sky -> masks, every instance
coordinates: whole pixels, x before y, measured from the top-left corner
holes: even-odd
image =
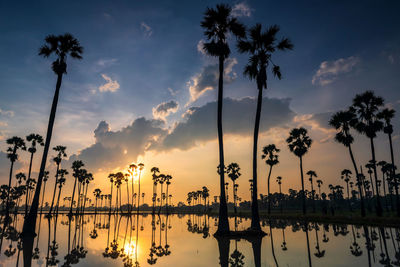
[[[79,40],[84,49],[83,60],[68,59],[67,73],[63,80],[51,146],[66,145],[68,157],[62,166],[69,169],[73,160],[81,158],[95,177],[90,189],[98,187],[108,194],[109,184],[106,178],[108,173],[126,169],[128,164],[142,162],[146,167],[142,181],[150,202],[151,182],[150,169],[154,166],[173,177],[171,188],[175,202],[185,200],[187,192],[200,189],[204,185],[210,188],[212,197],[218,194],[218,149],[216,126],[216,88],[218,76],[217,60],[204,54],[202,46],[205,40],[200,22],[207,7],[214,7],[219,1],[72,1],[68,2],[40,1],[1,1],[0,9],[0,183],[6,183],[8,179],[9,162],[6,157],[6,139],[15,135],[23,137],[31,133],[45,134],[56,78],[51,69],[51,60],[37,55],[46,35],[70,32]],[[327,123],[333,112],[347,108],[356,94],[371,90],[385,98],[385,105],[399,111],[400,104],[399,77],[400,58],[399,1],[230,1],[234,16],[248,27],[260,22],[265,28],[274,24],[280,25],[279,37],[289,37],[294,45],[293,51],[275,53],[272,60],[281,67],[283,75],[282,81],[269,76],[268,88],[264,93],[259,149],[273,142],[280,148],[280,164],[273,168],[271,190],[278,190],[275,179],[278,175],[283,177],[282,191],[300,188],[298,159],[290,153],[285,142],[290,128],[302,126],[307,128],[314,142],[304,161],[305,171],[313,169],[324,182],[323,189],[327,189],[328,184],[340,184],[340,170],[351,167],[347,150],[333,141],[334,131]],[[239,180],[239,195],[244,199],[250,199],[249,180],[251,176],[252,135],[257,97],[256,84],[242,75],[248,57],[235,51],[235,39],[230,39],[231,53],[225,64],[225,80],[223,120],[226,163],[237,162],[242,168]],[[359,164],[363,165],[371,158],[366,137],[356,135],[355,152]],[[387,137],[381,132],[376,140],[378,160],[389,160]],[[266,194],[267,165],[262,161],[260,152],[258,172],[260,193]],[[399,122],[397,116],[394,121],[394,142],[396,162],[399,154]],[[16,171],[26,171],[28,160],[27,152],[22,152]],[[34,158],[34,178],[37,173],[41,149]],[[71,188],[72,182],[71,176],[65,187]],[[49,170],[54,172],[54,165],[49,164]]]

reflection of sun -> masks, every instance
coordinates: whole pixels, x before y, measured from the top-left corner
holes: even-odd
[[[132,242],[125,244],[124,249],[125,254],[130,256],[131,258],[135,257],[135,253],[139,254],[139,245],[137,248],[137,252],[135,248],[136,246],[136,245],[135,241],[132,241]]]

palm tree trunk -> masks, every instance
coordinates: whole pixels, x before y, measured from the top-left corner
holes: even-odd
[[[258,86],[258,92],[257,105],[255,123],[253,141],[253,186],[252,203],[251,207],[252,215],[251,228],[257,231],[261,231],[257,196],[257,154],[258,138],[260,122],[261,115],[262,101],[262,92],[263,88],[260,86]]]
[[[396,194],[396,204],[397,216],[399,216],[400,218],[400,202],[398,188],[398,182],[394,175],[394,169],[391,170],[392,179],[394,183],[394,186]],[[390,133],[388,134],[390,147],[391,158],[391,162],[393,167],[395,166],[394,163],[394,155],[393,151],[392,138]]]
[[[43,205],[45,192],[46,186],[46,180],[44,183],[42,197],[41,206],[40,210],[40,214],[42,214]]]
[[[359,174],[356,162],[350,145],[348,147],[350,156],[351,158],[356,175],[356,179],[359,191],[360,196],[361,212],[361,216],[364,217],[366,216],[366,213],[364,203],[364,199],[361,186],[361,181],[359,181]]]
[[[59,204],[61,192],[62,187],[59,187],[58,198],[57,197],[56,209],[56,213],[58,216],[59,210]]]
[[[110,196],[111,194],[110,199],[110,203],[109,214],[111,214],[112,206],[112,200],[113,186],[113,182],[111,182],[111,191]]]
[[[272,166],[270,166],[267,182],[268,196],[268,215],[270,215],[271,211],[271,202],[270,187],[270,178],[272,170]]]
[[[382,178],[383,188],[384,194],[385,204],[386,212],[389,212],[388,202],[386,190],[387,180],[385,177],[385,173],[382,173]]]
[[[305,233],[306,233],[307,249],[308,255],[309,267],[312,267],[312,263],[310,249],[309,239],[308,232],[308,223],[306,223]]]
[[[225,189],[225,184],[224,173],[225,175],[224,166],[225,168],[224,161],[223,134],[222,123],[223,94],[223,85],[224,63],[224,57],[220,56],[219,59],[219,72],[218,95],[218,99],[217,122],[218,138],[219,148],[219,166],[220,174],[219,172],[220,178],[220,195],[219,216],[218,229],[216,234],[222,235],[228,233],[229,231],[228,213],[226,200]]]
[[[348,201],[349,210],[352,211],[350,200],[349,188],[349,184],[347,180],[346,185],[347,189]]]
[[[312,197],[313,213],[317,212],[316,211],[315,203],[314,190],[313,185],[313,181],[311,178],[311,193]]]
[[[49,212],[48,211],[48,215],[51,215],[53,208],[55,197],[57,186],[58,180],[59,164],[57,164],[55,180],[54,189],[52,200]]]
[[[32,167],[33,157],[34,153],[31,153],[30,160],[29,168],[28,173],[28,177],[27,181],[29,181],[30,180]],[[27,216],[28,210],[28,205],[27,200],[26,198],[25,209],[25,217]]]
[[[30,267],[32,259],[30,256],[32,253],[36,224],[40,193],[42,183],[47,160],[47,157],[50,145],[55,118],[58,100],[59,94],[60,89],[62,81],[62,73],[58,73],[56,88],[53,100],[49,120],[46,138],[40,169],[36,188],[30,211],[24,222],[23,229],[23,243],[24,266]]]
[[[72,215],[72,210],[73,206],[74,198],[76,187],[77,177],[75,177],[74,185],[73,190],[71,201],[70,209],[69,214]]]
[[[377,184],[378,184],[378,180],[376,166],[375,150],[374,145],[373,138],[370,138],[371,151],[373,164],[373,168],[375,181],[376,187],[376,202],[377,200],[376,213],[378,217],[382,216],[383,212],[380,196]]]
[[[8,218],[9,210],[9,202],[10,196],[11,184],[13,171],[14,161],[11,161],[10,171],[9,176],[9,180],[7,196],[6,209],[6,215]],[[17,153],[16,152],[16,146],[14,146],[13,154]]]
[[[126,185],[127,187],[127,193],[128,207],[128,212],[130,212],[131,211],[129,197],[129,183],[128,180]],[[133,207],[133,204],[132,205]]]
[[[302,158],[300,155],[299,159],[300,157],[300,170],[301,176],[302,192],[302,207],[303,213],[305,216],[306,212],[306,202],[304,186],[304,178],[303,171]]]

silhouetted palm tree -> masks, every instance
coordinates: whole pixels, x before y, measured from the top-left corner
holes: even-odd
[[[59,171],[61,164],[62,159],[67,157],[67,154],[65,153],[66,147],[64,146],[59,146],[61,145],[54,147],[53,150],[57,152],[57,154],[53,159],[53,160],[56,164],[57,168],[56,169],[55,181],[54,186],[54,190],[51,205],[48,214],[50,217],[53,209],[55,198],[56,190],[58,183],[58,177]]]
[[[81,169],[84,165],[83,161],[77,160],[72,163],[73,174],[72,174],[75,179],[74,180],[74,185],[71,199],[71,203],[70,208],[69,215],[72,215],[72,210],[74,202],[74,198],[75,194],[76,186],[78,178],[82,175],[82,169]],[[78,197],[79,199],[79,196]]]
[[[253,178],[252,215],[252,219],[251,228],[257,231],[261,229],[260,225],[257,196],[257,156],[258,138],[261,114],[262,102],[263,97],[262,94],[263,89],[267,89],[267,70],[270,65],[272,65],[272,71],[273,75],[281,79],[282,75],[281,74],[280,67],[272,62],[272,54],[277,50],[285,51],[294,48],[291,42],[288,38],[284,38],[277,42],[276,35],[279,31],[279,27],[276,25],[269,27],[266,31],[262,31],[262,27],[261,24],[257,24],[249,30],[249,40],[240,40],[238,43],[238,49],[240,53],[246,53],[250,55],[250,57],[244,71],[244,75],[249,77],[251,80],[255,80],[257,85],[258,93],[256,113],[253,142]]]
[[[139,163],[138,166],[139,170],[138,181],[138,206],[137,208],[139,212],[140,200],[140,195],[141,189],[140,187],[141,175],[144,168],[144,164],[143,163]],[[171,175],[170,177],[169,175],[168,179],[172,179]],[[167,193],[168,191],[168,185],[170,184],[167,184]]]
[[[204,43],[204,49],[209,56],[218,57],[219,63],[218,101],[217,124],[219,148],[219,165],[221,170],[225,168],[224,161],[223,141],[222,118],[223,90],[224,63],[231,53],[227,42],[227,38],[231,33],[235,36],[241,38],[245,37],[245,27],[234,17],[231,14],[232,9],[227,5],[221,4],[216,6],[216,8],[207,8],[200,26],[204,28],[204,34],[208,42]],[[220,171],[220,194],[219,217],[219,221],[217,233],[222,234],[229,232],[229,226],[224,184],[225,184],[224,171]]]
[[[152,211],[154,215],[155,209],[155,204],[157,193],[157,189],[158,173],[160,172],[158,167],[153,167],[152,166],[151,171],[153,174],[152,173],[153,187],[152,205]]]
[[[277,176],[276,181],[278,183],[279,189],[279,194],[280,208],[281,214],[283,211],[282,195],[281,184],[282,186],[282,178],[281,176]]]
[[[313,207],[313,212],[315,213],[316,209],[315,211],[315,192],[313,186],[313,177],[318,177],[315,171],[311,170],[309,170],[306,174],[310,176],[309,179],[311,186],[311,192]]]
[[[67,170],[65,169],[60,169],[58,172],[58,177],[59,175],[58,182],[58,190],[59,188],[58,195],[56,205],[56,214],[58,214],[59,209],[59,205],[61,193],[63,185],[65,185],[66,180],[65,176],[69,174]]]
[[[378,115],[378,117],[384,121],[384,125],[383,129],[384,133],[388,135],[390,148],[391,163],[392,165],[391,173],[392,181],[393,181],[396,194],[396,203],[397,215],[400,216],[400,201],[398,189],[398,182],[396,178],[395,177],[395,171],[393,167],[394,165],[395,167],[394,160],[394,156],[392,140],[393,129],[392,120],[393,119],[395,114],[395,110],[387,108],[384,108]]]
[[[236,180],[241,176],[240,169],[239,165],[236,163],[232,163],[228,165],[226,172],[227,173],[229,178],[232,180],[233,184],[233,188],[234,206],[234,210],[235,214],[237,213],[236,198],[236,191],[235,193],[236,187]]]
[[[108,178],[111,184],[110,199],[109,197],[110,203],[109,214],[111,214],[112,206],[112,202],[113,186],[114,182],[115,174],[112,173],[108,175]]]
[[[275,145],[276,144],[272,144],[265,146],[263,149],[262,159],[266,159],[266,164],[270,166],[267,180],[268,198],[268,214],[270,214],[271,210],[271,203],[270,184],[270,179],[272,171],[273,166],[278,164],[279,162],[278,158],[278,154],[274,154],[280,152],[280,148],[279,150]]]
[[[316,181],[319,192],[319,198],[321,198],[321,186],[323,183],[324,182],[320,179],[316,180]]]
[[[349,180],[350,182],[352,172],[351,171],[347,169],[343,169],[341,173],[341,179],[345,181],[346,183],[348,199],[349,210],[351,211],[350,197],[349,186]]]
[[[335,137],[335,141],[342,144],[348,148],[351,160],[356,174],[357,182],[360,198],[361,209],[361,213],[362,217],[365,217],[366,213],[365,209],[364,202],[363,194],[361,186],[362,185],[361,180],[361,173],[359,173],[358,169],[353,153],[351,145],[353,143],[354,139],[350,132],[350,127],[355,123],[356,117],[353,111],[349,110],[350,111],[340,111],[334,114],[329,122],[330,125],[334,127],[337,131]]]
[[[370,139],[370,143],[374,176],[376,185],[378,181],[378,178],[376,168],[376,162],[374,140],[376,136],[377,132],[381,131],[383,127],[382,121],[380,121],[378,116],[379,108],[383,106],[384,102],[383,98],[376,96],[373,91],[367,91],[362,94],[357,94],[353,100],[353,104],[350,109],[358,116],[357,119],[352,126],[360,133],[366,135]],[[377,216],[382,216],[383,212],[380,195],[378,190],[376,187],[376,210]]]
[[[101,189],[97,188],[93,191],[93,192],[95,199],[95,215],[97,212],[97,201],[99,198],[101,194]]]
[[[44,146],[43,138],[39,134],[35,134],[33,133],[29,135],[26,138],[28,142],[31,142],[31,146],[28,148],[28,152],[32,155],[30,155],[30,160],[28,174],[28,179],[32,178],[31,177],[31,173],[32,167],[33,157],[37,150],[37,145]],[[25,204],[25,216],[27,216],[27,201]]]
[[[302,195],[303,214],[306,214],[306,204],[304,184],[303,169],[303,162],[302,160],[304,155],[307,153],[311,146],[312,142],[311,138],[307,135],[307,131],[305,128],[301,127],[300,128],[296,128],[292,129],[286,141],[291,152],[293,152],[300,160],[300,169],[302,189],[301,195]]]
[[[53,35],[49,35],[45,39],[46,44],[41,47],[38,54],[45,57],[55,54],[57,58],[52,64],[52,69],[57,76],[57,80],[55,92],[53,99],[49,120],[44,148],[36,189],[29,214],[24,222],[23,230],[24,234],[24,239],[32,239],[32,242],[29,241],[29,245],[24,242],[24,251],[31,251],[33,248],[33,238],[35,230],[37,213],[39,202],[39,197],[46,165],[47,157],[50,145],[55,118],[58,100],[63,74],[66,73],[67,66],[66,61],[68,56],[72,58],[78,59],[82,58],[83,49],[78,40],[70,34],[66,33],[66,34],[57,36]]]
[[[9,204],[11,185],[13,173],[13,168],[14,164],[18,159],[18,155],[17,153],[19,149],[24,150],[26,150],[26,146],[24,140],[16,136],[13,137],[8,139],[7,138],[6,144],[10,145],[7,150],[7,157],[10,161],[11,162],[9,178],[8,190],[7,194],[6,211],[6,215],[8,218],[9,210]]]

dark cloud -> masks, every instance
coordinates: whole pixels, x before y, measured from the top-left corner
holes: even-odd
[[[174,100],[172,100],[170,101],[161,103],[154,108],[153,107],[152,111],[154,118],[159,119],[165,120],[166,117],[172,113],[175,113],[178,109],[178,102]]]
[[[182,122],[177,123],[171,133],[167,135],[162,144],[165,149],[171,149],[175,148],[184,149],[188,149],[196,145],[196,143],[208,141],[217,138],[216,120],[217,114],[217,102],[211,102],[201,107],[193,108],[189,109],[185,116],[186,120]],[[247,97],[239,100],[228,98],[224,99],[223,114],[223,128],[225,134],[230,134],[247,135],[252,133],[254,125],[256,104],[256,100],[252,98]],[[261,119],[260,132],[266,131],[273,127],[284,125],[292,120],[295,114],[289,107],[290,99],[276,99],[264,98]]]

